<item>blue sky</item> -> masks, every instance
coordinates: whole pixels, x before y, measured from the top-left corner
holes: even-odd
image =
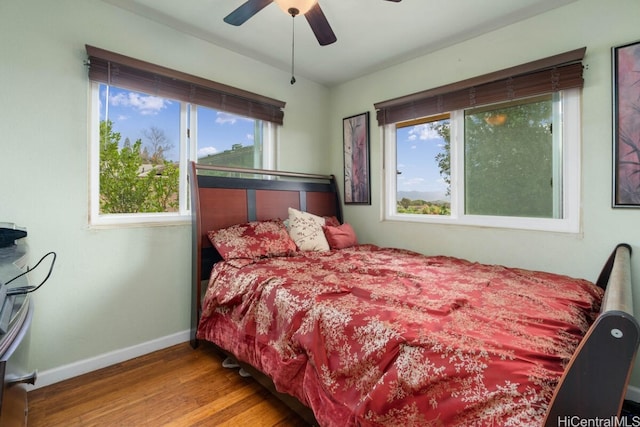
[[[437,154],[443,150],[444,142],[441,137],[426,124],[417,125],[399,128],[396,133],[397,141],[397,169],[403,173],[397,176],[397,191],[432,191],[445,192],[447,187],[440,174],[435,158]]]
[[[144,146],[147,142],[144,137],[144,131],[154,127],[163,130],[169,142],[174,148],[166,153],[166,158],[170,160],[177,160],[179,155],[180,119],[180,102],[113,87],[109,89],[108,117],[113,123],[113,131],[121,133],[121,143],[128,137],[132,143],[141,138]],[[198,106],[198,157],[218,153],[231,148],[232,144],[253,145],[254,120]],[[106,110],[106,85],[100,85],[100,96],[101,106],[100,119],[104,121]]]
[[[231,148],[232,144],[241,144],[244,146],[253,145],[254,141],[254,126],[255,120],[203,107],[198,107],[198,157],[215,154]]]

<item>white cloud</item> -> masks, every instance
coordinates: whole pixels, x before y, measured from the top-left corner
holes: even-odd
[[[197,155],[198,153],[198,158],[200,158],[204,157],[218,153],[218,150],[214,147],[210,146],[208,147],[204,147],[199,149]]]
[[[417,125],[412,128],[409,132],[409,140],[417,140],[415,139],[424,140],[437,139],[441,139],[441,136],[427,124],[420,124],[422,125]]]
[[[238,118],[238,117],[228,113],[224,112],[217,112],[215,122],[219,124],[235,124]]]
[[[144,95],[133,92],[129,92],[127,93],[119,93],[110,97],[109,101],[111,105],[116,106],[130,107],[138,111],[143,115],[155,115],[157,114],[168,105],[172,102],[166,99],[149,95]]]
[[[253,121],[253,119],[247,118],[240,116],[235,115],[230,113],[218,111],[216,113],[216,117],[215,122],[218,124],[229,124],[234,125],[238,120],[249,121]]]

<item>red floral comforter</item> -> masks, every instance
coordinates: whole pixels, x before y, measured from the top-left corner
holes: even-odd
[[[481,264],[444,256],[428,257],[404,250],[363,245],[337,251],[306,253],[257,261],[235,260],[219,263],[213,268],[197,336],[217,344],[270,376],[279,390],[291,394],[313,409],[321,426],[511,426],[540,425],[554,389],[569,358],[598,312],[602,291],[590,282],[553,274]]]

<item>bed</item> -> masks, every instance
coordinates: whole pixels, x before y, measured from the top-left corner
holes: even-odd
[[[352,228],[344,222],[334,176],[203,166],[193,163],[190,171],[191,199],[193,214],[192,346],[205,339],[230,356],[310,422],[324,426],[396,425],[461,426],[479,425],[566,425],[577,420],[610,419],[619,416],[640,339],[638,323],[632,314],[631,247],[623,243],[614,248],[595,283],[551,273],[481,264],[446,256],[426,256],[405,250],[358,243]]]

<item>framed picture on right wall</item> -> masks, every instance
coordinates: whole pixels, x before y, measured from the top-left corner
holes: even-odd
[[[613,207],[640,208],[640,40],[635,42],[612,48],[613,101]]]

